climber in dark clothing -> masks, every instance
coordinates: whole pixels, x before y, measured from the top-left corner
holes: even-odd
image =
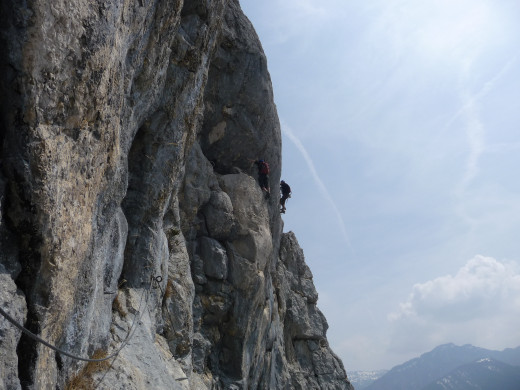
[[[262,159],[258,160],[251,160],[255,164],[257,165],[258,169],[258,176],[259,184],[261,188],[265,193],[266,198],[270,198],[269,174],[270,172],[269,164],[267,162]]]
[[[285,204],[286,200],[291,197],[291,189],[289,185],[283,180],[282,180],[280,184],[280,188],[282,196],[281,197],[280,202],[281,208],[280,212],[285,214],[286,209]]]

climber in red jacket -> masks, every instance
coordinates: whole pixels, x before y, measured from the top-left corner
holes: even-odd
[[[265,197],[268,199],[270,198],[270,194],[269,177],[270,169],[269,165],[265,160],[261,159],[257,160],[249,160],[253,163],[257,165],[258,169],[258,176],[259,184],[261,188],[265,193]]]

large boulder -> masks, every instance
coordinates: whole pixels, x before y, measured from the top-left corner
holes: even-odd
[[[206,276],[212,278],[222,280],[227,279],[227,266],[228,260],[226,250],[217,240],[207,237],[202,237],[198,239],[199,245],[199,254],[203,261],[203,269]]]

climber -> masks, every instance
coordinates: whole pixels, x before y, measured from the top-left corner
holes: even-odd
[[[265,193],[265,196],[268,200],[270,197],[269,175],[270,171],[269,164],[265,161],[262,159],[258,159],[260,160],[249,160],[252,162],[251,166],[255,163],[258,167],[258,176],[259,184],[261,188]]]
[[[286,209],[285,204],[286,200],[291,197],[291,189],[289,185],[283,180],[280,183],[280,188],[282,196],[281,197],[280,202],[281,208],[280,212],[285,214]]]

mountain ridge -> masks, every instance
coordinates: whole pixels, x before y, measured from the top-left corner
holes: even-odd
[[[518,390],[520,385],[520,366],[515,366],[501,362],[492,358],[483,358],[468,364],[460,366],[435,382],[423,388],[423,390],[491,390],[495,389],[506,390]]]
[[[430,351],[423,354],[400,365],[394,367],[387,373],[365,388],[367,390],[422,389],[424,387],[448,374],[462,365],[469,364],[480,359],[491,358],[513,365],[520,365],[520,347],[514,348],[508,348],[501,351],[490,350],[478,347],[468,344],[462,346],[458,346],[452,343],[448,343],[439,346]]]

